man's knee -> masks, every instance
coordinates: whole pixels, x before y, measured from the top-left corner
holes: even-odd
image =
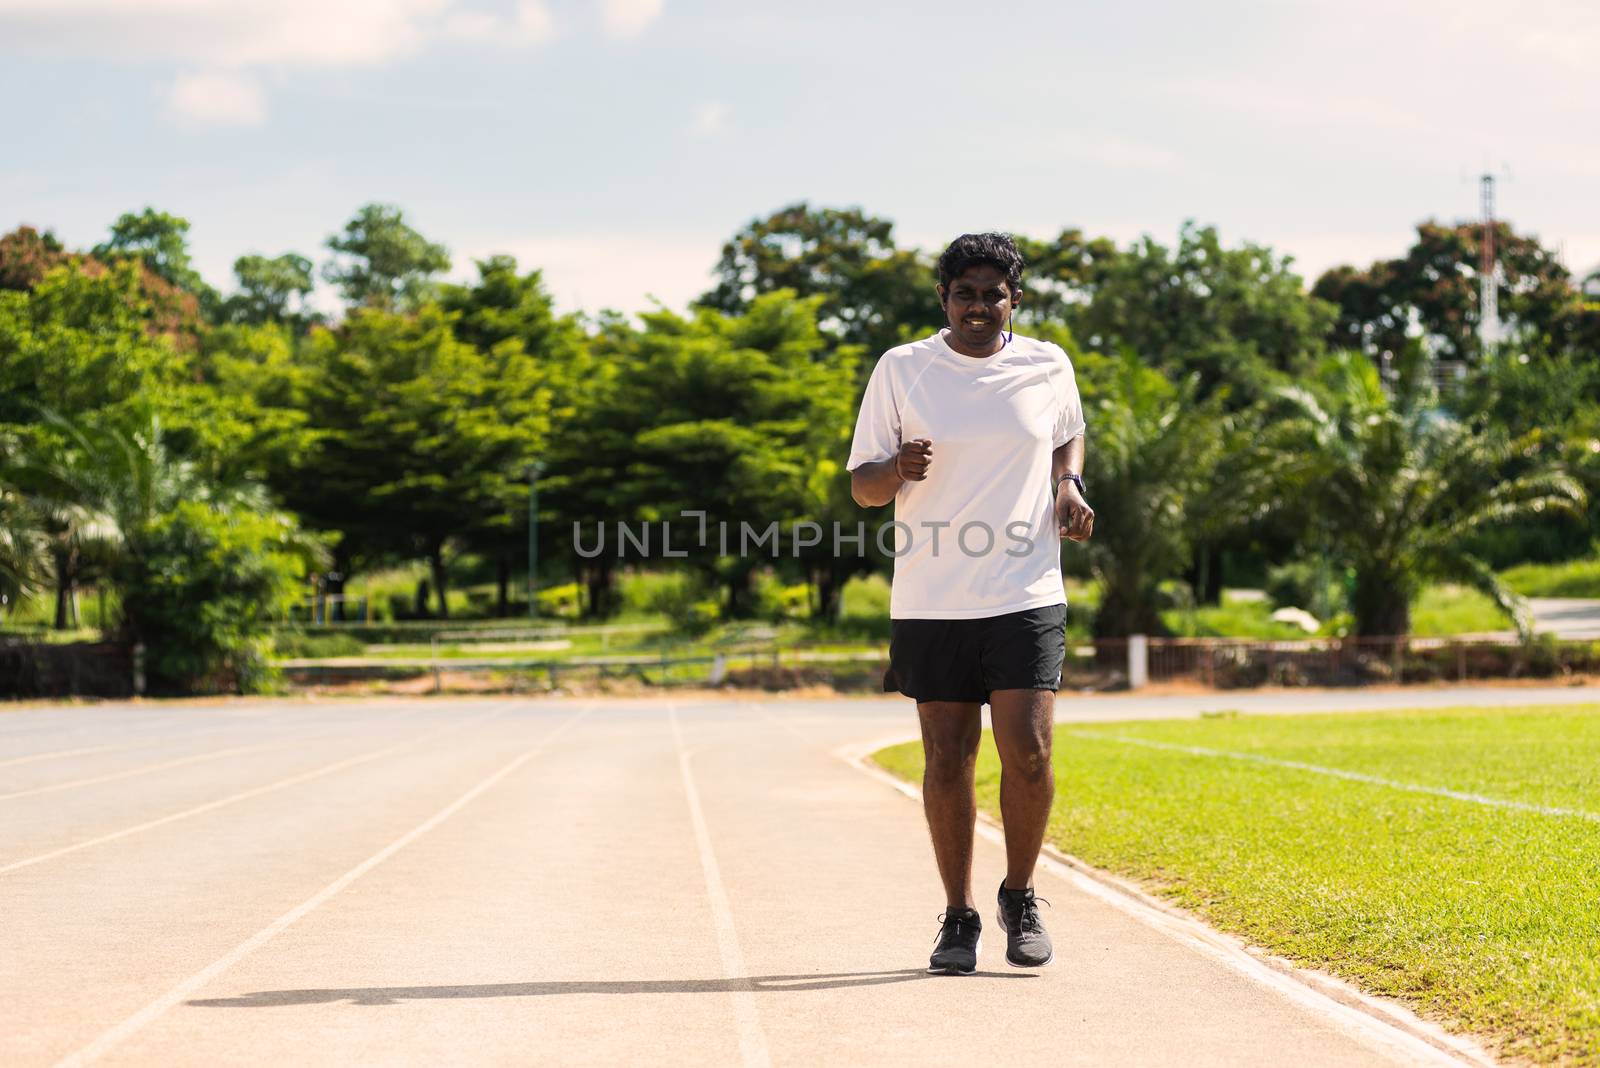
[[[970,776],[977,756],[979,737],[978,733],[960,729],[926,731],[924,739],[926,777],[936,781],[963,781]]]
[[[1003,762],[1003,774],[1016,777],[1030,784],[1042,785],[1053,783],[1053,764],[1048,740],[1032,740],[1010,755],[1010,759]]]

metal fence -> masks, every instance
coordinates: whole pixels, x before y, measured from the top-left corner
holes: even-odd
[[[1137,649],[1138,640],[1115,639],[1069,642],[1062,680],[1064,688],[1112,690],[1145,684],[1187,682],[1220,690],[1269,686],[1350,686],[1527,678],[1555,678],[1600,674],[1600,643],[1541,639],[1526,643],[1487,639],[1411,638],[1310,639],[1282,641],[1152,638],[1145,640],[1144,679],[1130,662],[1130,645]],[[492,676],[507,690],[545,691],[624,680],[652,687],[732,685],[776,689],[815,684],[859,692],[878,692],[888,661],[887,648],[841,650],[822,643],[780,643],[756,640],[681,654],[666,646],[656,653],[556,657],[436,656],[384,661],[282,661],[292,681],[312,685],[384,679],[430,679],[429,689],[442,692],[464,676]]]
[[[449,644],[462,636],[443,634],[429,656],[372,658],[288,659],[276,662],[292,682],[303,685],[333,685],[364,681],[429,679],[432,692],[441,692],[463,676],[477,676],[514,691],[549,691],[574,686],[626,681],[653,687],[728,685],[778,689],[810,684],[827,684],[857,690],[878,684],[887,665],[887,649],[838,650],[833,643],[778,643],[768,638],[724,643],[711,650],[683,651],[665,645],[653,653],[600,654],[583,656],[446,656]],[[501,641],[511,635],[493,632],[474,632],[471,637]]]
[[[727,685],[773,690],[821,684],[855,692],[879,692],[888,649],[839,649],[836,643],[779,643],[758,631],[740,641],[688,652],[665,646],[655,653],[578,656],[447,656],[435,646],[433,654],[409,659],[358,658],[279,661],[290,682],[305,685],[422,679],[424,688],[441,692],[463,676],[514,691],[550,691],[622,681],[652,687]],[[1412,637],[1283,640],[1148,638],[1144,643],[1144,681],[1155,684],[1187,682],[1216,689],[1456,682],[1492,679],[1550,679],[1600,675],[1600,642],[1536,639],[1526,643],[1502,640]],[[134,692],[135,660],[132,649],[117,643],[51,644],[27,641],[0,641],[0,697],[127,696]],[[1119,689],[1141,683],[1130,661],[1130,639],[1069,642],[1062,686],[1077,689]],[[470,631],[470,640],[527,639],[524,631]],[[465,638],[466,634],[439,634],[445,642]]]

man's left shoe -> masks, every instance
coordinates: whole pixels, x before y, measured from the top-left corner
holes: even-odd
[[[998,895],[998,922],[1007,935],[1006,961],[1010,966],[1021,968],[1043,967],[1053,960],[1053,949],[1051,941],[1041,922],[1035,892],[1031,887],[1021,891],[1008,890],[1002,880]]]

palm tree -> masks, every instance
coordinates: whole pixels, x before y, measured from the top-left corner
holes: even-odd
[[[208,480],[193,462],[177,457],[166,447],[160,422],[148,413],[117,425],[79,424],[48,413],[30,429],[31,448],[4,450],[0,462],[0,504],[0,589],[12,574],[37,584],[42,561],[49,561],[60,597],[65,597],[83,567],[93,566],[121,589],[121,616],[114,629],[120,639],[149,645],[147,665],[151,684],[175,690],[204,687],[229,676],[242,687],[261,665],[260,630],[265,613],[291,592],[301,570],[327,562],[324,540],[299,530],[292,517],[277,510],[263,486],[242,482],[219,485]]]
[[[1284,505],[1298,508],[1327,538],[1331,548],[1355,572],[1352,606],[1357,636],[1404,636],[1410,631],[1410,605],[1426,582],[1451,580],[1480,590],[1510,614],[1525,637],[1530,623],[1525,603],[1500,581],[1488,564],[1467,549],[1471,536],[1490,525],[1558,512],[1578,512],[1585,500],[1580,484],[1526,440],[1514,440],[1502,431],[1463,422],[1438,408],[1431,384],[1422,375],[1389,391],[1370,359],[1349,351],[1324,358],[1306,384],[1279,388],[1275,393],[1286,417],[1264,434],[1262,455],[1286,488]]]
[[[218,489],[207,482],[192,462],[174,457],[166,447],[160,419],[147,412],[128,427],[87,425],[43,410],[29,446],[11,448],[0,466],[0,482],[9,482],[18,495],[36,540],[43,543],[56,596],[55,628],[65,629],[71,626],[73,593],[87,576],[106,580],[136,533],[179,500],[239,497],[244,507],[259,510],[269,507],[260,488],[252,486]]]
[[[1098,637],[1167,633],[1158,613],[1157,584],[1181,572],[1189,560],[1192,520],[1211,490],[1230,430],[1218,396],[1198,401],[1199,379],[1193,374],[1175,384],[1127,352],[1112,358],[1087,357],[1082,360],[1091,440],[1087,455],[1086,481],[1096,514],[1096,532],[1086,548],[1092,572],[1102,585],[1102,600],[1093,628]]]
[[[0,478],[15,488],[33,529],[43,541],[56,598],[55,629],[64,630],[73,624],[74,593],[85,576],[86,569],[113,559],[123,536],[113,499],[116,473],[106,454],[107,436],[77,425],[50,412],[46,412],[25,445],[11,447],[0,471]]]
[[[22,597],[44,587],[49,566],[48,541],[44,531],[39,527],[36,516],[19,494],[4,485],[0,485],[0,609],[14,610]]]

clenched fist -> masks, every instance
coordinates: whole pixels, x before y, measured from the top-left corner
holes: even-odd
[[[932,460],[933,446],[931,439],[919,438],[903,443],[896,457],[896,471],[905,481],[918,481],[925,480]]]
[[[1060,484],[1055,502],[1055,509],[1060,537],[1079,542],[1087,541],[1092,536],[1095,514],[1074,483],[1064,480]]]

